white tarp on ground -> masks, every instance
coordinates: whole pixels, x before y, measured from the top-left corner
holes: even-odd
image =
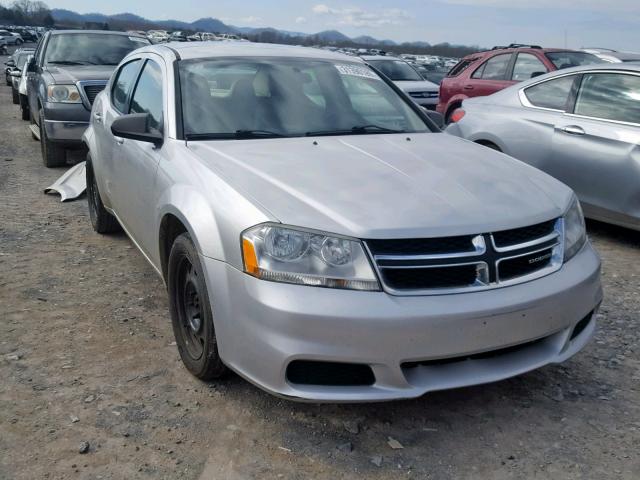
[[[53,184],[44,190],[45,193],[60,193],[62,202],[78,198],[86,190],[86,183],[85,168],[86,162],[81,162],[71,168]]]

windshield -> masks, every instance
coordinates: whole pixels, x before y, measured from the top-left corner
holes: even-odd
[[[47,45],[45,61],[48,64],[77,65],[117,65],[129,52],[149,44],[148,39],[132,36],[93,33],[81,34],[67,34],[52,35]]]
[[[360,63],[336,63],[325,60],[269,58],[237,59],[201,59],[181,61],[179,65],[182,97],[184,130],[186,137],[191,139],[246,138],[289,136],[416,132],[430,131],[418,114],[388,85],[369,67]]]
[[[604,61],[592,54],[584,52],[572,52],[568,51],[566,52],[552,52],[546,53],[547,58],[555,65],[558,70],[579,66],[600,63],[604,63]]]
[[[410,65],[403,61],[397,60],[370,60],[369,63],[393,81],[423,81],[420,76]]]

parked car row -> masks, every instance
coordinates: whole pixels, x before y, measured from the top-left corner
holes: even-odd
[[[160,43],[173,42],[209,41],[240,40],[242,39],[238,36],[233,34],[216,34],[208,32],[200,32],[192,33],[181,31],[168,32],[164,30],[150,30],[146,32],[142,31],[132,31],[128,32],[140,36],[145,36],[154,44]]]
[[[505,47],[495,47],[489,51],[479,52],[463,58],[457,65],[452,68],[440,84],[439,101],[437,111],[443,114],[447,123],[451,120],[451,115],[461,104],[464,99],[480,96],[486,96],[520,82],[554,71],[582,65],[604,63],[601,59],[590,53],[572,50],[545,48],[533,45],[512,44]]]
[[[640,192],[636,184],[640,118],[640,70],[631,64],[597,64],[598,59],[585,52],[517,46],[482,52],[461,61],[446,78],[504,82],[496,95],[465,99],[448,115],[453,123],[442,133],[443,116],[412,92],[438,92],[436,85],[414,89],[404,82],[422,82],[415,69],[399,56],[348,56],[327,50],[233,42],[153,44],[143,37],[116,32],[48,32],[26,68],[32,133],[41,143],[46,166],[63,165],[65,147],[87,148],[86,179],[89,214],[94,230],[103,234],[123,229],[167,285],[172,322],[178,350],[186,368],[199,379],[216,379],[230,369],[269,392],[289,398],[322,401],[369,401],[415,397],[430,391],[496,381],[552,363],[563,362],[582,349],[592,336],[601,299],[600,261],[587,239],[581,201],[589,215],[635,228]],[[618,202],[625,204],[616,216],[599,214]]]
[[[490,96],[464,100],[461,106],[451,114],[455,123],[448,127],[447,132],[503,152],[546,172],[570,186],[577,194],[588,217],[634,229],[640,230],[640,109],[640,63],[607,63],[569,69],[551,73],[522,83]]]

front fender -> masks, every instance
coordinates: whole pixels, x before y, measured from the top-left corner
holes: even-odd
[[[168,214],[175,216],[184,225],[191,237],[199,253],[208,257],[220,260],[225,260],[224,246],[218,223],[212,209],[205,197],[194,188],[184,184],[172,186],[164,192],[158,203],[157,219],[158,233],[163,219]],[[154,253],[157,259],[160,260],[160,242],[158,242],[157,249]]]

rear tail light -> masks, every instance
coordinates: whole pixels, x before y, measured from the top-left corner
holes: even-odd
[[[458,108],[451,114],[450,118],[450,122],[452,123],[456,123],[460,121],[464,117],[466,113],[464,109],[460,108]]]

